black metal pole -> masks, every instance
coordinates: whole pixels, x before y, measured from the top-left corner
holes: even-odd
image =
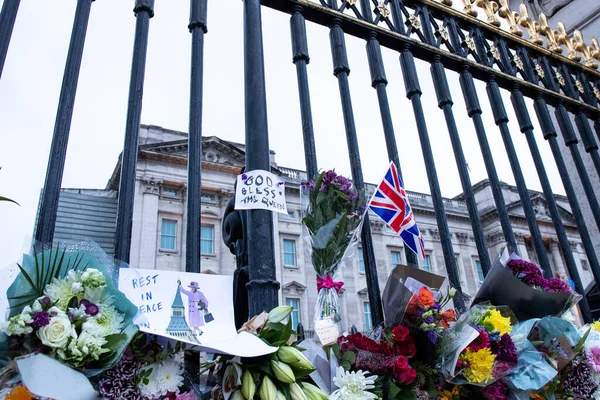
[[[561,177],[578,229],[581,238],[587,254],[588,249],[593,250],[593,246],[586,226],[570,179],[557,140],[557,134],[549,113],[547,104],[543,98],[540,97],[534,101],[534,107],[545,138],[549,143]],[[562,223],[560,223],[562,229],[556,229],[563,256],[564,256],[569,274],[575,285],[575,288],[578,293],[585,295],[584,289],[574,257],[569,245],[568,239]],[[589,305],[585,296],[579,303],[580,308],[583,319],[587,324],[593,320]],[[600,276],[600,267],[595,251],[592,251],[592,258],[589,257],[591,268],[597,283]],[[538,163],[542,161],[534,139],[528,134],[527,141],[531,142],[530,149],[537,154],[534,158],[535,165],[539,169]],[[560,221],[560,216],[555,202],[549,206],[552,219]],[[552,195],[547,175],[542,183],[544,191],[550,190],[550,195]],[[556,212],[557,218],[554,217]]]
[[[5,0],[3,4],[2,9],[0,12],[0,79],[1,77],[8,49],[18,10],[20,4],[20,0]]]
[[[299,6],[295,6],[290,22],[292,43],[293,61],[296,67],[301,113],[305,160],[308,179],[314,179],[318,173],[318,165],[316,155],[311,106],[307,72],[307,65],[310,61],[306,33],[305,19],[302,13],[303,9]]]
[[[244,62],[245,90],[245,125],[246,147],[246,171],[259,170],[271,171],[266,100],[264,62],[260,0],[244,0]],[[246,229],[248,240],[249,283],[247,284],[248,292],[249,316],[253,316],[277,306],[279,284],[276,279],[272,212],[264,210],[250,210],[248,214]]]
[[[136,26],[130,83],[124,145],[121,161],[121,172],[119,185],[117,223],[115,237],[115,258],[129,264],[131,242],[133,211],[135,192],[138,146],[143,94],[149,27],[149,21],[154,15],[154,0],[136,0],[134,10],[136,17]]]
[[[444,68],[439,57],[435,57],[431,67],[431,71],[438,101],[438,106],[443,110],[454,153],[463,190],[464,196],[472,226],[477,249],[484,276],[488,273],[491,267],[491,263],[485,239],[481,225],[474,195],[467,167],[467,163],[458,132],[452,108],[453,103]]]
[[[207,31],[207,0],[191,0],[190,7],[190,18],[188,28],[192,34],[191,55],[190,105],[188,142],[188,166],[187,199],[186,242],[186,272],[200,273],[201,268],[200,229],[201,223],[201,180],[202,146],[202,117],[203,83],[203,65],[204,35]],[[194,385],[199,384],[200,355],[197,351],[185,356],[185,371]]]
[[[598,153],[598,146],[595,139],[587,118],[581,111],[575,115],[575,120],[577,128],[580,133],[585,150],[591,157],[597,174],[596,176],[600,176],[600,157]]]
[[[47,170],[39,211],[35,239],[40,244],[50,244],[53,240],[62,180],[74,105],[86,34],[91,8],[92,0],[78,0],[62,84]]]
[[[334,71],[334,75],[337,77],[341,101],[353,182],[359,190],[364,189],[364,184],[357,135],[348,81],[348,77],[350,70],[346,52],[344,33],[340,25],[341,21],[336,19],[330,30],[330,40]],[[369,217],[368,213],[365,215],[361,235],[361,242],[365,264],[365,275],[366,279],[373,326],[376,326],[384,322],[382,305],[375,256],[370,227]],[[331,0],[332,5],[336,0]]]
[[[386,87],[388,83],[382,58],[381,47],[374,31],[367,39],[366,48],[370,71],[372,87],[376,89],[387,151],[388,157],[395,165],[402,180],[402,173],[395,135],[391,114]],[[408,246],[404,246],[407,265],[415,268],[419,268],[418,257]],[[369,22],[372,22],[372,16],[370,0],[361,0],[361,9],[363,14]]]
[[[552,277],[552,271],[548,257],[537,222],[529,194],[514,146],[507,123],[508,119],[497,81],[491,79],[488,83],[486,88],[494,116],[496,125],[500,128],[501,134],[516,183],[520,198],[531,235],[536,253],[541,267],[547,277]]]
[[[426,168],[433,203],[443,251],[446,268],[451,285],[457,289],[457,295],[454,300],[455,307],[460,314],[466,310],[458,271],[451,240],[451,238],[436,170],[421,99],[421,91],[413,55],[408,45],[405,46],[400,55],[400,60],[405,86],[407,98],[411,100],[412,106],[416,121]]]

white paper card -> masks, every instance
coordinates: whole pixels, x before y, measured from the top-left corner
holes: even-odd
[[[322,345],[326,346],[334,344],[339,336],[339,330],[332,318],[324,318],[326,319],[315,321],[315,331]]]
[[[87,378],[79,372],[74,370],[47,356],[39,354],[37,355],[31,355],[16,359],[16,363],[24,385],[31,393],[44,398],[49,398],[57,400],[70,400],[74,399],[83,400],[98,400],[102,398],[93,388]]]
[[[138,307],[138,314],[134,321],[142,331],[195,345],[206,351],[229,354],[244,357],[253,357],[272,353],[278,349],[271,347],[254,335],[246,333],[238,334],[235,328],[233,304],[233,281],[231,276],[187,273],[186,272],[121,268],[119,276],[119,290],[125,294],[130,301]]]
[[[280,213],[287,214],[287,209],[285,195],[285,181],[280,177],[267,171],[261,170],[254,170],[242,174],[237,177],[235,201],[235,209],[239,210],[262,209]]]

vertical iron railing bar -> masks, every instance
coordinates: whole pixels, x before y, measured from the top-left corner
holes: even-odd
[[[318,168],[312,116],[310,96],[307,72],[307,65],[310,60],[306,32],[305,20],[302,11],[302,7],[296,6],[290,19],[290,23],[292,42],[293,62],[296,67],[301,114],[305,161],[308,179],[315,179],[318,173]]]
[[[482,110],[480,104],[473,77],[467,65],[460,74],[459,80],[465,101],[468,116],[472,119],[484,161],[497,213],[502,229],[503,235],[509,251],[519,253],[517,244],[506,206],[502,190],[485,129],[482,118]],[[487,49],[484,47],[487,43],[478,29],[472,33],[474,37],[473,39],[477,49],[480,54],[481,61],[486,64],[491,64],[487,54]],[[449,28],[449,38],[460,55],[464,55],[464,51],[461,45],[461,40],[458,34],[458,28],[453,18],[447,20]]]
[[[580,84],[578,88],[582,99],[586,103],[598,108],[598,100],[590,90],[590,84],[585,74],[580,70],[576,75]],[[598,165],[600,165],[600,159],[598,156],[598,145],[591,129],[588,123],[587,118],[581,122],[589,137],[593,138],[593,145],[589,147],[592,149],[594,155],[592,157],[598,172]],[[594,128],[600,139],[600,118],[594,119]]]
[[[530,197],[511,136],[508,126],[509,121],[499,87],[493,76],[491,76],[486,86],[486,90],[489,98],[496,125],[499,127],[504,144],[515,181],[528,226],[531,234],[534,246],[540,265],[548,278],[553,275],[548,257],[537,222]],[[500,59],[497,60],[500,68],[515,76],[514,66],[513,68],[510,63],[510,57],[504,41],[498,39],[496,46],[500,54]]]
[[[136,0],[134,10],[136,18],[136,25],[129,92],[124,144],[121,160],[121,171],[118,196],[117,222],[115,236],[115,258],[122,261],[129,263],[131,244],[133,212],[136,180],[136,170],[143,95],[150,18],[154,17],[154,0]]]
[[[429,137],[423,107],[421,101],[421,91],[413,56],[408,45],[406,45],[400,56],[401,67],[404,79],[407,98],[411,101],[415,117],[427,174],[437,223],[447,272],[451,285],[457,289],[457,295],[454,303],[459,313],[465,312],[466,308],[463,295],[456,261],[445,211]]]
[[[557,133],[549,113],[548,107],[544,99],[540,96],[534,102],[534,106],[544,137],[549,143],[561,177],[580,235],[586,252],[594,247],[585,247],[592,244],[580,209],[579,204],[564,162],[557,140]],[[562,230],[557,229],[557,232],[563,256],[567,265],[567,269],[575,285],[575,288],[578,293],[585,294],[584,288],[579,273],[564,227]],[[592,320],[592,314],[585,296],[579,303],[584,321]],[[590,259],[590,264],[594,276],[597,282],[600,275],[600,266],[594,250]],[[559,213],[555,202],[553,204],[549,204],[551,215],[554,221],[554,215]],[[549,182],[546,181],[543,185],[545,190],[549,190]],[[537,83],[537,79],[532,75],[532,81]],[[535,142],[534,138],[527,138],[528,142],[531,141]],[[537,146],[529,146],[536,148],[532,150],[537,152]]]
[[[596,170],[597,176],[600,176],[600,156],[598,153],[598,145],[590,128],[587,116],[583,112],[580,108],[575,114],[575,122],[581,137],[585,150],[591,157]],[[578,86],[582,85],[581,82],[574,80],[570,70],[564,65],[560,65],[557,69],[564,80],[563,90],[568,96],[576,100],[580,100],[580,94]]]
[[[5,0],[0,13],[0,77],[1,79],[4,64],[6,59],[7,53],[16,19],[20,2],[20,0]]]
[[[533,125],[523,95],[516,85],[511,94],[511,100],[520,128],[521,132],[525,135],[543,191],[547,206],[557,234],[559,244],[566,262],[568,270],[577,275],[571,277],[579,279],[577,268],[569,243],[567,235],[563,224],[543,161],[533,133]],[[534,66],[527,52],[524,48],[520,48],[515,54],[522,60],[522,74],[525,79],[534,84],[539,84],[538,75],[536,74]],[[535,107],[547,108],[546,103],[540,95],[534,102]],[[545,134],[550,131],[546,120],[540,120],[540,124],[544,123],[542,126]]]
[[[457,166],[467,208],[480,261],[484,275],[487,275],[491,267],[491,263],[475,199],[464,152],[452,108],[453,102],[444,67],[438,55],[431,64],[430,71],[434,85],[439,108],[443,111]],[[423,32],[430,44],[434,45],[436,40],[430,24],[431,19],[427,6],[421,6],[421,23]]]
[[[576,135],[568,112],[565,106],[561,103],[555,109],[555,116],[559,125],[565,144],[570,151],[583,187],[597,227],[600,229],[600,206],[590,180],[590,178],[577,145],[579,141]],[[542,57],[538,61],[544,74],[544,85],[556,91],[560,83],[557,79],[546,57]]]
[[[188,169],[187,192],[186,247],[186,272],[199,273],[201,269],[200,233],[201,229],[202,140],[203,72],[204,36],[207,31],[207,0],[190,0],[190,16],[188,28],[192,35],[191,52],[190,101],[188,138]],[[185,355],[185,369],[193,384],[199,384],[200,357],[197,351]]]
[[[244,0],[244,66],[246,167],[247,171],[258,170],[271,171],[266,98],[265,77],[260,0]],[[277,306],[279,285],[276,279],[276,269],[274,249],[273,226],[273,217],[271,212],[266,210],[249,210],[247,216],[246,233],[248,240],[248,248],[249,282],[247,282],[249,315],[253,316]]]
[[[393,124],[386,88],[388,82],[387,79],[380,46],[375,34],[373,31],[373,35],[367,38],[366,48],[370,71],[372,87],[376,90],[386,145],[389,160],[393,161],[397,169],[401,179],[403,179],[399,156]],[[408,246],[404,246],[404,250],[407,263],[410,267],[419,268],[418,257]],[[369,21],[371,18],[368,0],[360,0],[363,7],[363,13]]]
[[[341,102],[353,182],[359,190],[364,190],[364,183],[358,142],[349,86],[348,77],[350,70],[346,52],[344,33],[340,25],[341,21],[336,19],[330,29],[330,40],[334,74],[338,81]],[[361,235],[361,243],[365,264],[365,274],[373,327],[383,323],[383,311],[373,244],[368,213],[366,213],[364,219]],[[329,0],[332,7],[338,0]]]
[[[79,76],[90,13],[93,0],[78,0],[77,4],[63,78],[49,157],[44,186],[40,203],[35,235],[35,241],[41,245],[52,243],[54,235],[61,186],[64,170],[67,148]]]
[[[398,0],[390,0],[390,9],[393,23],[396,28],[395,32],[405,36],[409,36],[409,33],[407,34],[404,23],[403,14],[406,19],[408,17],[408,13],[403,4]]]

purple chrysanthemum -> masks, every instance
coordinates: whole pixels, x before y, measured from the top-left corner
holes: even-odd
[[[509,334],[506,333],[501,336],[500,340],[491,343],[490,345],[492,353],[496,354],[496,360],[507,364],[512,366],[516,366],[518,362],[518,356],[516,347],[512,339]]]
[[[528,262],[524,260],[510,260],[507,265],[509,269],[515,276],[525,283],[531,286],[536,286],[541,287],[545,281],[545,280],[539,267],[532,263]]]
[[[99,307],[95,304],[86,299],[82,299],[79,304],[85,306],[85,313],[90,316],[96,316],[99,312]]]
[[[136,382],[137,374],[136,376],[137,366],[133,356],[128,350],[113,368],[104,372],[99,383],[99,388],[100,394],[109,400],[141,400],[142,396],[137,389]]]
[[[571,293],[571,290],[568,284],[559,278],[554,277],[549,279],[545,279],[545,281],[541,286],[544,290],[548,292],[559,293]]]
[[[487,386],[481,390],[482,394],[483,394],[484,398],[491,400],[506,400],[508,393],[508,385],[501,380],[498,380],[492,384]]]
[[[32,319],[33,317],[33,326],[36,328],[40,328],[46,326],[50,323],[50,318],[47,312],[44,311],[34,312]]]
[[[587,357],[584,355],[575,359],[568,368],[563,383],[563,389],[567,392],[588,398],[596,391],[597,387],[593,380],[591,369],[587,361]]]

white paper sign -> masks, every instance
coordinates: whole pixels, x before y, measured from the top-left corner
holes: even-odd
[[[142,331],[195,345],[206,351],[229,354],[244,357],[253,357],[272,353],[278,349],[271,347],[254,335],[245,332],[238,334],[235,328],[233,304],[233,280],[231,276],[187,273],[186,272],[121,268],[119,275],[119,290],[125,294],[131,302],[137,306],[139,312],[134,321]]]
[[[235,209],[239,210],[260,209],[268,210],[280,213],[287,214],[287,209],[285,197],[285,181],[280,177],[267,171],[261,170],[254,170],[241,174],[237,178],[235,201]]]
[[[317,320],[315,323],[315,331],[320,341],[323,346],[327,346],[336,343],[339,336],[339,330],[332,318],[326,318],[321,320]]]

